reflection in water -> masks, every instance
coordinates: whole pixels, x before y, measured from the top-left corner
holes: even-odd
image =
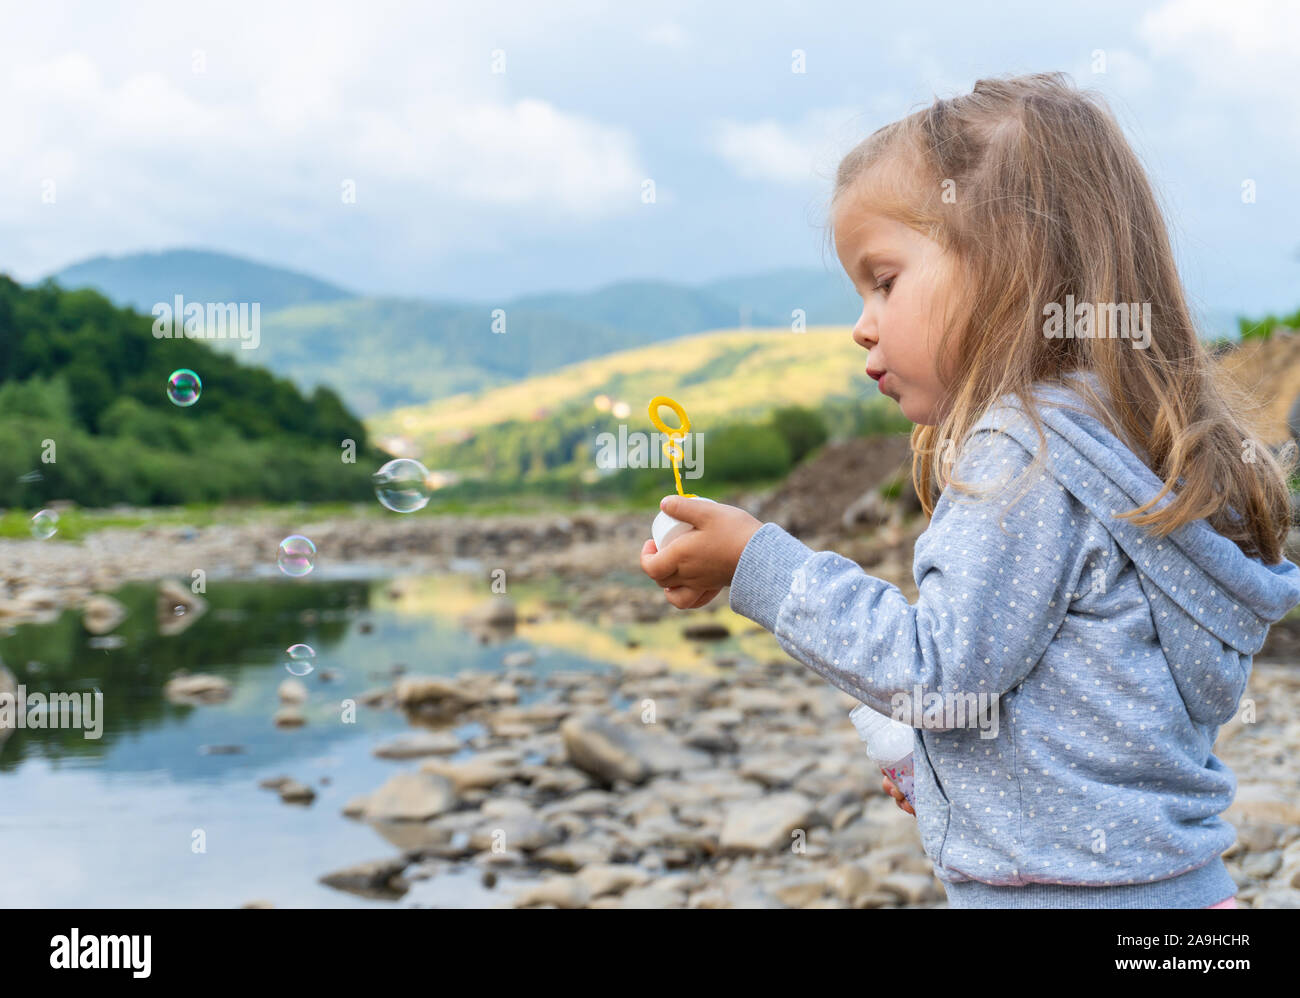
[[[325,872],[392,855],[410,829],[380,830],[340,816],[345,802],[373,790],[410,761],[378,759],[372,749],[410,727],[400,711],[366,705],[366,694],[402,675],[452,675],[464,671],[500,671],[505,655],[531,648],[539,653],[530,672],[608,667],[581,654],[536,649],[516,633],[499,633],[486,643],[458,624],[455,612],[484,598],[483,586],[445,579],[211,582],[200,606],[149,584],[132,584],[113,594],[127,612],[110,634],[89,634],[79,613],[67,612],[51,624],[20,626],[0,640],[0,657],[27,691],[103,691],[103,732],[97,740],[71,729],[15,730],[0,746],[0,856],[7,857],[3,901],[15,907],[235,907],[260,898],[282,907],[392,906],[393,900],[332,890],[316,882]],[[281,730],[271,722],[280,705],[284,650],[296,642],[316,649],[316,670],[296,681],[307,687],[302,727]],[[191,705],[168,702],[162,687],[179,673],[227,681],[230,695],[220,703]],[[450,889],[427,881],[419,886],[423,904],[494,904],[474,878],[449,878]],[[257,784],[282,777],[293,779],[315,791],[309,804],[289,806]],[[470,755],[483,725],[463,723],[449,729],[463,746],[452,758]],[[523,688],[524,703],[541,692]],[[423,602],[436,591],[435,607]]]

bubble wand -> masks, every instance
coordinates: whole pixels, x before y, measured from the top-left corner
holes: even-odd
[[[674,400],[666,396],[656,396],[649,402],[649,418],[653,425],[668,437],[662,451],[671,461],[676,481],[677,494],[684,498],[699,498],[710,503],[715,501],[705,497],[683,491],[679,462],[683,459],[684,453],[679,442],[690,430],[690,421],[683,407]],[[652,525],[652,534],[657,550],[661,551],[679,537],[693,529],[692,524],[679,520],[660,510]],[[667,426],[658,411],[663,406],[670,407],[679,420],[680,425],[675,428]]]

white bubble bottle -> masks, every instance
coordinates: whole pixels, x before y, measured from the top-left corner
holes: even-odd
[[[850,711],[849,716],[862,739],[866,744],[869,757],[901,791],[915,810],[914,789],[913,758],[915,732],[912,727],[885,715],[862,703]]]

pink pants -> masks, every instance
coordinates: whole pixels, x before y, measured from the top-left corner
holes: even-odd
[[[1235,895],[1223,901],[1207,906],[1207,909],[1214,908],[1236,908]]]

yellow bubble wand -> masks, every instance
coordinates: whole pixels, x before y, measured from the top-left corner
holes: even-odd
[[[676,481],[676,488],[679,495],[686,498],[694,498],[699,496],[683,491],[679,462],[683,459],[684,454],[679,442],[690,430],[690,421],[683,407],[674,400],[666,396],[656,396],[649,402],[649,417],[652,424],[669,438],[665,443],[663,449],[664,453],[671,461]],[[659,409],[663,406],[669,407],[677,417],[681,425],[676,428],[668,427],[659,415]]]

